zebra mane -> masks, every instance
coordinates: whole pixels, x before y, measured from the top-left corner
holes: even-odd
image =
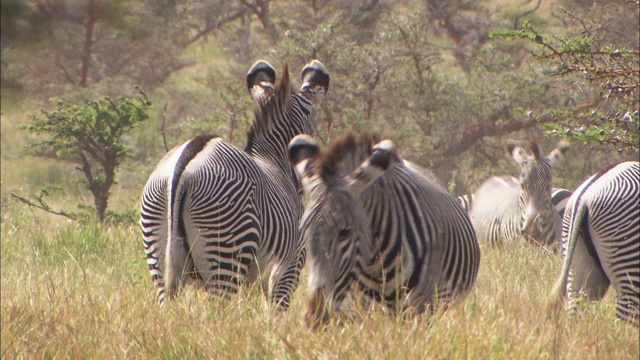
[[[352,131],[349,131],[335,140],[326,148],[320,154],[315,164],[317,173],[325,182],[329,182],[337,173],[341,176],[345,176],[349,174],[359,166],[365,159],[371,155],[373,146],[380,141],[380,135],[376,132],[364,132],[357,134]]]
[[[540,161],[541,157],[542,158],[541,154],[540,145],[538,137],[534,134],[531,134],[529,141],[530,143],[530,148],[536,160],[536,161]]]
[[[247,144],[244,151],[251,152],[253,144],[257,138],[268,136],[286,111],[287,105],[292,95],[295,91],[291,83],[289,70],[289,66],[286,62],[283,67],[282,77],[276,86],[274,94],[263,104],[261,104],[254,112],[254,120],[247,134]]]

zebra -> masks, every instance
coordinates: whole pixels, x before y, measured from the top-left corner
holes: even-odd
[[[514,159],[521,167],[521,172],[519,180],[509,176],[493,177],[486,180],[474,194],[473,205],[469,213],[480,243],[493,246],[514,241],[524,235],[532,241],[547,245],[560,244],[560,219],[550,199],[551,189],[551,167],[559,164],[568,148],[568,144],[562,141],[546,157],[541,155],[540,148],[536,137],[532,136],[530,140],[531,155],[521,146],[512,141],[508,142],[507,149]]]
[[[203,280],[205,289],[214,295],[227,296],[237,292],[241,282],[255,282],[260,274],[269,274],[262,287],[279,309],[287,309],[293,292],[297,288],[300,272],[307,256],[299,237],[298,224],[303,212],[302,200],[298,193],[299,182],[287,155],[287,144],[295,135],[311,133],[312,129],[308,119],[314,99],[327,92],[329,84],[329,74],[321,63],[315,59],[302,69],[302,85],[299,93],[295,94],[290,81],[288,65],[284,65],[283,78],[275,85],[275,70],[268,62],[260,60],[253,65],[247,75],[247,83],[251,96],[258,104],[254,121],[249,131],[246,148],[242,150],[216,136],[198,136],[175,148],[165,155],[147,181],[141,200],[141,225],[147,261],[160,305],[165,305],[165,298],[172,298],[183,285],[185,274],[191,271]]]
[[[616,292],[617,299],[616,316],[630,322],[636,327],[640,326],[640,202],[640,163],[636,161],[627,161],[615,164],[590,177],[577,188],[569,199],[563,220],[562,233],[562,241],[564,260],[561,271],[551,292],[548,306],[560,308],[566,293],[568,293],[568,309],[575,308],[575,299],[582,295],[591,300],[599,300],[604,296],[611,283]]]
[[[340,310],[349,289],[361,290],[365,298],[379,301],[394,313],[420,314],[441,304],[444,309],[453,298],[466,295],[475,281],[479,269],[480,249],[469,217],[431,172],[399,157],[389,139],[379,143],[377,134],[364,132],[358,135],[348,132],[324,150],[309,136],[299,135],[290,142],[289,154],[302,183],[307,203],[300,227],[309,255],[309,282],[311,293],[306,316],[309,326],[316,327],[329,321],[329,312]]]
[[[567,203],[569,199],[573,192],[567,189],[563,188],[551,188],[551,201],[558,214],[560,219],[563,218]]]
[[[551,202],[559,216],[560,219],[562,219],[568,199],[572,194],[570,190],[562,188],[551,188]],[[465,211],[470,212],[474,199],[475,195],[472,193],[459,196],[456,199]],[[507,183],[511,184],[515,184],[516,187],[519,187],[520,185],[515,178],[511,178],[513,179]]]

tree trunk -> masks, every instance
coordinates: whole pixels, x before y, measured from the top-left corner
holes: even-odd
[[[85,20],[85,40],[83,48],[81,61],[80,80],[79,85],[83,88],[87,86],[87,81],[92,50],[93,40],[93,30],[95,25],[96,17],[96,0],[88,0],[87,11],[87,16]]]

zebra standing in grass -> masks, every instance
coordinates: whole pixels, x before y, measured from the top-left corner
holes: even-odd
[[[326,322],[332,309],[339,310],[343,300],[353,284],[368,297],[384,302],[391,310],[421,313],[439,304],[447,305],[455,295],[462,296],[469,291],[477,276],[480,258],[480,249],[469,217],[431,172],[398,157],[389,139],[376,144],[377,136],[365,133],[358,136],[348,133],[323,151],[311,137],[300,135],[293,139],[289,146],[290,157],[299,175],[308,201],[301,225],[301,231],[309,253],[311,298],[307,314],[308,321],[313,327]]]
[[[511,177],[493,177],[484,182],[474,195],[473,205],[470,212],[470,216],[477,234],[479,242],[495,246],[503,242],[511,242],[524,236],[537,243],[549,245],[559,243],[561,230],[560,219],[550,199],[551,187],[551,168],[560,162],[568,148],[567,144],[562,142],[546,157],[541,155],[537,138],[532,137],[530,143],[531,154],[527,153],[523,147],[510,142],[506,148],[521,167],[520,178],[516,181]]]
[[[283,76],[278,85],[274,87],[275,71],[266,61],[259,61],[253,65],[247,76],[247,83],[252,97],[259,105],[244,151],[216,136],[199,136],[174,149],[161,160],[147,182],[141,201],[141,223],[147,260],[158,295],[159,303],[163,304],[166,296],[173,297],[182,285],[185,273],[193,270],[204,282],[205,289],[214,294],[227,295],[238,291],[239,284],[246,280],[253,283],[260,274],[269,274],[267,289],[271,300],[283,308],[288,308],[291,294],[295,291],[306,255],[299,237],[298,223],[303,212],[302,202],[298,194],[298,180],[287,156],[287,144],[295,135],[311,133],[311,126],[308,118],[316,95],[325,93],[329,84],[329,75],[321,63],[315,60],[305,66],[302,72],[303,84],[299,94],[294,94],[290,83],[288,66],[284,65]]]
[[[551,293],[551,305],[560,306],[567,291],[569,308],[573,308],[575,299],[582,295],[591,300],[598,300],[603,297],[611,283],[616,291],[617,301],[616,314],[619,318],[629,321],[636,326],[640,325],[640,186],[640,165],[636,160],[616,164],[592,176],[577,188],[569,200],[563,221],[562,242],[564,253],[564,261],[561,272]]]
[[[562,219],[568,199],[572,195],[572,191],[562,188],[551,188],[551,201],[559,216],[561,220]],[[465,211],[470,212],[473,205],[474,197],[475,196],[473,193],[459,196],[456,198],[458,202],[462,207]],[[517,187],[519,189],[520,185],[515,178],[511,178],[511,181],[508,181],[508,185]]]

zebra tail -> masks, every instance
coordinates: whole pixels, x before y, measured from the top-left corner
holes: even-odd
[[[567,282],[572,261],[575,250],[585,217],[587,208],[582,202],[582,197],[589,188],[600,176],[593,176],[581,190],[578,194],[574,193],[576,198],[574,203],[567,233],[567,247],[562,268],[560,273],[549,295],[547,302],[547,309],[554,310],[561,308],[563,302],[567,291]]]
[[[168,298],[174,297],[179,289],[183,284],[185,266],[189,255],[185,240],[186,235],[181,227],[180,220],[182,216],[182,211],[185,191],[185,182],[183,174],[188,164],[206,147],[210,140],[218,137],[214,135],[199,135],[187,143],[175,166],[169,187],[168,194],[168,231],[165,258],[165,293]]]
[[[169,204],[167,242],[165,256],[165,296],[169,299],[175,297],[179,289],[182,285],[183,273],[187,256],[186,247],[184,243],[185,239],[181,236],[179,219],[181,215],[181,207],[183,199],[184,189],[180,180],[180,173],[174,174],[174,178],[177,177],[171,184],[169,192]]]

